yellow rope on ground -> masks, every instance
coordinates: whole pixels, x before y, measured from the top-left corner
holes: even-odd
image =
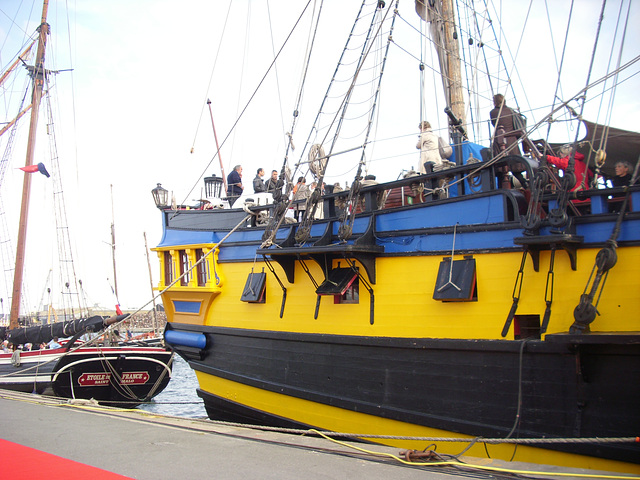
[[[58,406],[65,407],[71,407],[86,410],[92,411],[101,412],[109,411],[110,409],[106,407],[102,406],[95,406],[81,405],[69,403],[63,403]],[[117,411],[122,412],[139,412],[141,411],[134,408],[117,408]]]
[[[453,466],[492,471],[519,474],[551,476],[559,476],[589,478],[611,479],[622,480],[635,479],[640,478],[639,476],[586,474],[533,471],[519,470],[503,468],[499,467],[483,466],[451,461],[429,462],[411,462],[403,459],[398,456],[388,453],[371,451],[366,449],[348,444],[348,443],[333,439],[319,431],[312,429],[308,430],[330,441],[348,448],[356,450],[370,455],[391,458],[405,465],[422,466]]]

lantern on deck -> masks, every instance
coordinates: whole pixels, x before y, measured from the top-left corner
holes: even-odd
[[[153,196],[155,204],[156,204],[157,208],[162,209],[166,208],[168,205],[168,192],[166,189],[162,188],[160,183],[158,183],[156,188],[154,188],[151,192]]]

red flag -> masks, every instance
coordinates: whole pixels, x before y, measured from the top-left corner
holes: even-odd
[[[20,167],[19,169],[25,172],[30,173],[40,172],[41,173],[47,177],[50,177],[50,175],[46,169],[43,163],[39,163],[36,165],[29,165],[24,167]]]
[[[28,173],[34,173],[38,171],[38,165],[28,165],[30,166],[20,167],[20,171],[21,170]]]

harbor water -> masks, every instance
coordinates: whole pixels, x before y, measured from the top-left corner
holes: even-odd
[[[172,416],[188,418],[206,418],[207,416],[202,400],[197,394],[198,383],[194,372],[183,358],[175,354],[171,380],[163,391],[159,394],[148,404],[141,405],[139,408],[143,410],[158,414]]]

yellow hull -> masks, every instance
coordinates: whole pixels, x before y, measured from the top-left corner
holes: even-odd
[[[473,437],[355,412],[263,390],[196,371],[201,390],[212,392],[230,401],[244,405],[263,412],[275,412],[279,415],[310,426],[319,426],[324,431],[405,437],[432,437],[469,438],[469,442],[439,442],[393,439],[363,439],[396,447],[421,451],[427,448],[433,449],[432,443],[436,444],[438,453],[455,455],[463,451],[473,439]],[[626,463],[532,447],[524,445],[503,444],[487,445],[477,443],[464,453],[471,457],[485,458],[488,452],[491,457],[522,462],[554,465],[568,467],[640,474],[640,466]]]
[[[514,285],[522,256],[520,252],[475,254],[477,277],[477,301],[461,302],[443,302],[432,299],[442,256],[379,257],[376,262],[377,281],[373,288],[375,296],[374,324],[369,323],[369,294],[361,286],[359,304],[334,304],[331,296],[322,298],[317,318],[314,318],[316,299],[315,289],[300,265],[296,264],[294,284],[288,283],[282,269],[274,263],[275,271],[288,289],[283,318],[279,317],[282,300],[282,290],[272,274],[267,274],[265,303],[248,303],[240,301],[245,283],[252,270],[259,271],[265,266],[262,262],[228,263],[217,264],[216,270],[225,280],[221,287],[174,286],[162,296],[170,321],[188,324],[289,332],[376,336],[475,339],[500,339],[503,326],[511,307]],[[640,276],[640,247],[618,249],[618,264],[625,268],[613,268],[608,276],[598,308],[600,314],[590,327],[593,332],[625,332],[640,331],[640,293],[629,288]],[[578,252],[577,271],[572,271],[567,253],[557,252],[555,261],[552,312],[547,334],[567,332],[574,320],[573,314],[590,276],[598,249],[583,249]],[[539,272],[534,271],[531,260],[527,257],[517,314],[543,317],[546,307],[545,298],[550,252],[541,252]],[[174,301],[200,301],[201,307],[196,313],[179,313],[173,307]],[[318,283],[324,279],[321,268],[312,261],[307,261],[310,272]],[[506,338],[513,338],[513,326]]]

